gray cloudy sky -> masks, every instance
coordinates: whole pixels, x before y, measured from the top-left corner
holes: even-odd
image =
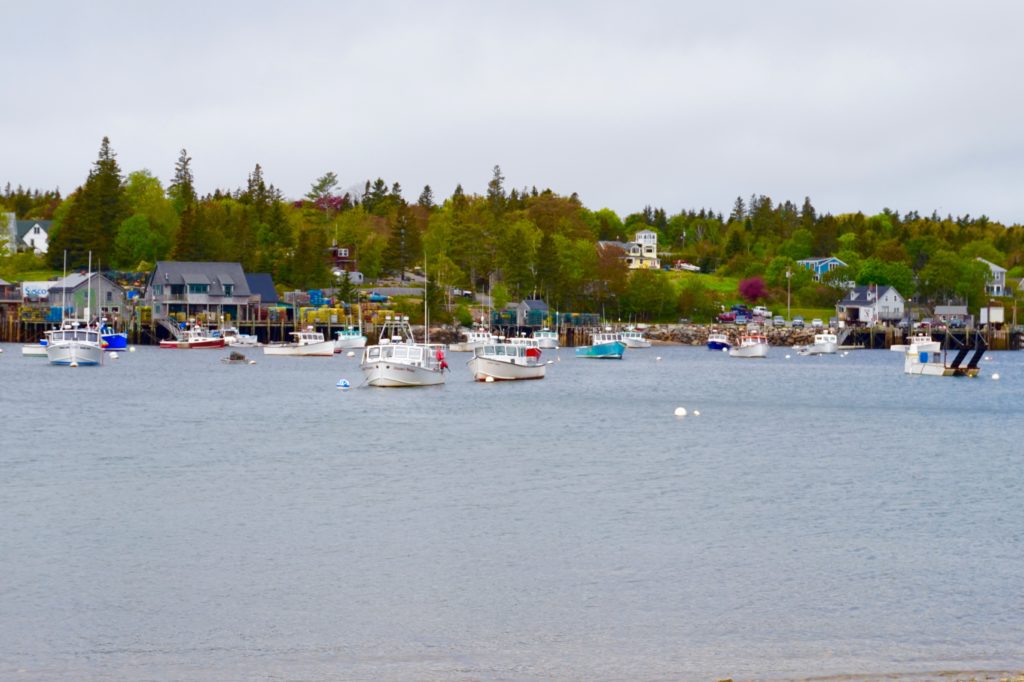
[[[736,196],[755,193],[798,202],[808,195],[821,212],[900,210],[989,216],[1007,223],[1024,222],[1024,51],[1019,36],[1024,4],[1016,2],[796,2],[261,2],[31,2],[0,0],[5,27],[1,41],[0,182],[69,192],[84,181],[104,135],[108,135],[124,172],[146,168],[166,182],[181,148],[188,148],[200,192],[243,186],[255,163],[289,197],[302,196],[316,178],[331,169],[347,187],[378,177],[399,182],[410,201],[429,183],[438,197],[448,197],[458,182],[469,192],[484,192],[494,164],[501,165],[508,188],[534,185],[567,195],[576,191],[588,208],[611,208],[623,216],[648,204],[670,211],[702,206],[728,213]]]

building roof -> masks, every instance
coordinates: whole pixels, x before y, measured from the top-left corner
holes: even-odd
[[[61,290],[66,289],[72,291],[84,285],[88,282],[94,281],[97,277],[101,277],[109,283],[119,287],[114,281],[98,272],[87,273],[77,272],[55,280],[51,283],[49,288],[51,292],[59,293]]]
[[[53,220],[16,220],[17,239],[20,241],[25,237],[32,228],[38,225],[42,230],[48,234],[49,229],[52,224]]]
[[[234,285],[232,297],[248,297],[251,293],[245,274],[240,263],[234,262],[199,262],[177,261],[158,261],[148,284],[178,285],[191,284],[209,284],[209,295],[224,295],[224,285]]]
[[[538,299],[526,299],[521,302],[529,310],[549,311],[548,306],[545,301]]]
[[[0,278],[0,286],[10,286],[13,285],[2,278]]]
[[[843,299],[839,303],[839,305],[846,306],[873,306],[878,298],[885,296],[890,290],[902,299],[903,298],[894,287],[887,285],[865,285],[851,288]]]
[[[983,258],[977,256],[977,260],[982,262],[989,266],[993,272],[1000,272],[998,271],[1006,272],[1006,269]]]
[[[277,293],[270,273],[246,273],[245,278],[250,291],[250,295],[259,295],[262,303],[271,304],[275,304],[279,302],[279,297]]]

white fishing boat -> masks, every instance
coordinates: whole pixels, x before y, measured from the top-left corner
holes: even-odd
[[[21,349],[22,355],[28,357],[47,357],[46,344],[45,338],[34,344],[24,344]]]
[[[969,346],[948,334],[944,337],[946,342],[956,344],[956,348],[950,349],[933,340],[925,341],[920,334],[917,343],[904,344],[904,374],[933,376],[976,377],[980,371],[978,366],[988,347],[986,342],[980,334],[975,334],[973,344]],[[948,358],[951,352],[955,352],[952,359]]]
[[[89,326],[80,320],[65,320],[59,329],[45,331],[47,341],[46,352],[50,364],[71,366],[98,365],[102,363],[103,353],[101,333],[98,329]]]
[[[505,339],[504,343],[510,344],[519,347],[525,348],[528,355],[539,359],[542,354],[538,340],[531,337],[520,336],[518,337],[512,337]]]
[[[259,345],[258,339],[256,335],[248,334],[242,334],[235,326],[227,326],[213,332],[214,337],[220,337],[224,339],[224,345],[230,347],[255,347]]]
[[[890,347],[891,351],[900,353],[937,352],[941,351],[941,343],[933,338],[930,333],[917,333],[910,336],[905,344],[895,344]]]
[[[557,332],[546,328],[533,332],[533,337],[537,340],[539,348],[546,350],[550,349],[555,350],[559,348],[559,338]]]
[[[799,355],[818,355],[833,354],[837,353],[838,347],[838,339],[836,335],[830,332],[822,332],[814,335],[814,342],[797,350]]]
[[[480,346],[474,350],[474,357],[467,363],[476,381],[486,381],[490,379],[497,381],[541,379],[545,377],[546,365],[539,359],[539,349],[536,354],[530,352],[533,347],[520,343],[496,343]]]
[[[91,300],[91,285],[87,290],[87,300],[82,319],[64,319],[63,315],[66,308],[66,289],[63,293],[61,310],[62,315],[60,328],[46,331],[46,354],[50,364],[74,367],[85,365],[101,365],[103,358],[103,344],[100,329],[89,324]],[[89,278],[91,278],[91,265],[92,255],[90,251],[89,258]],[[66,251],[65,254],[65,273],[64,282],[66,282]]]
[[[745,358],[763,358],[767,357],[769,349],[769,345],[767,337],[763,334],[759,333],[748,333],[741,336],[739,344],[731,347],[728,352],[730,357]]]
[[[361,349],[365,347],[367,342],[367,338],[360,329],[356,329],[349,325],[346,329],[335,331],[334,348],[334,353],[340,353],[346,350],[357,349]]]
[[[263,345],[263,351],[265,355],[289,356],[305,356],[334,357],[334,342],[330,340],[325,340],[323,333],[315,330],[308,326],[305,330],[289,332],[292,338],[291,342]]]
[[[642,332],[635,329],[627,329],[619,333],[620,340],[626,344],[627,348],[650,348],[652,344],[644,335]]]
[[[452,352],[472,352],[478,347],[487,344],[493,344],[499,340],[491,331],[484,326],[480,325],[472,329],[466,329],[461,332],[463,336],[463,340],[449,345],[448,350]]]
[[[424,343],[416,343],[407,317],[395,317],[387,316],[381,330],[377,344],[368,346],[364,349],[360,365],[368,385],[378,387],[409,387],[436,385],[445,383],[445,371],[448,367],[445,358],[443,346]]]

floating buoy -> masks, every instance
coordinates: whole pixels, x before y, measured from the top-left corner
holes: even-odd
[[[992,359],[992,357],[991,356],[987,356],[983,359],[986,361],[991,361]]]
[[[251,365],[255,365],[256,363],[256,361],[254,360],[249,360],[248,364]]]
[[[654,359],[657,361],[661,361],[662,359],[662,357],[660,356],[658,356]]]
[[[992,379],[994,380],[998,380],[1000,379],[1000,375],[997,373],[993,373],[992,375]]]
[[[725,353],[727,353],[729,349],[727,348],[722,348],[721,351]]]
[[[785,359],[790,359],[791,356],[788,354],[786,354],[785,357]]]
[[[549,359],[546,363],[547,365],[551,365],[554,364],[554,361],[550,360]]]
[[[701,414],[699,410],[694,410],[693,413],[694,416],[700,416],[700,414]]]
[[[677,407],[674,411],[674,415],[678,417],[684,417],[688,414],[686,408],[682,407]]]
[[[73,361],[68,365],[73,368],[74,368],[78,367],[78,363],[74,361]]]
[[[355,355],[354,351],[348,351],[346,354],[347,357],[354,357]]]
[[[134,346],[130,346],[128,350],[133,353],[137,350],[136,349]]]
[[[345,379],[341,379],[337,382],[336,387],[340,390],[346,390],[351,388],[350,382]]]
[[[115,351],[111,352],[110,351],[109,357],[112,359],[118,359],[118,353]]]
[[[495,381],[494,378],[495,377],[489,376],[485,378],[485,383],[492,383]]]

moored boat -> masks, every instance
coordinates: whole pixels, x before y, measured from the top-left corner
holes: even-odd
[[[117,332],[108,325],[104,324],[100,329],[103,347],[105,351],[120,351],[127,350],[128,346],[127,332]]]
[[[535,348],[524,344],[502,343],[494,343],[477,347],[474,351],[474,357],[467,362],[475,380],[484,382],[489,378],[497,381],[541,379],[545,377],[546,366],[539,358],[539,354],[531,354],[530,350]]]
[[[45,338],[34,344],[24,344],[21,349],[22,355],[28,357],[47,357],[46,347],[47,343]]]
[[[949,334],[944,337],[947,343],[951,341],[957,345],[953,359],[950,361],[948,357],[949,349],[929,338],[927,342],[922,338],[918,338],[918,343],[904,344],[904,373],[914,375],[966,377],[975,378],[980,371],[979,363],[988,347],[984,337],[977,332],[970,346]]]
[[[339,353],[345,350],[356,349],[361,349],[365,347],[367,342],[366,336],[359,330],[350,326],[345,329],[335,332],[334,347],[334,352]]]
[[[836,334],[829,332],[823,332],[814,335],[814,340],[812,344],[800,348],[797,352],[801,355],[818,355],[833,354],[837,353],[838,347],[838,340]]]
[[[546,328],[533,332],[533,338],[537,339],[538,347],[542,349],[548,349],[555,350],[559,348],[558,344],[559,340],[557,332]]]
[[[650,348],[652,344],[643,334],[641,331],[634,329],[628,329],[619,333],[620,340],[626,344],[627,348]]]
[[[222,348],[225,346],[225,338],[214,336],[200,324],[193,324],[184,330],[184,334],[174,339],[160,340],[159,347],[163,349],[199,349]]]
[[[578,358],[605,359],[621,359],[627,347],[625,343],[619,339],[619,334],[612,332],[595,332],[592,337],[592,345],[577,347],[574,355]]]
[[[305,330],[289,332],[292,338],[291,342],[263,345],[263,351],[265,355],[315,357],[333,357],[335,352],[333,340],[325,340],[323,333],[315,330],[309,326]]]
[[[98,365],[102,363],[103,353],[102,340],[100,331],[77,320],[66,320],[60,328],[46,331],[46,354],[50,364],[74,366],[85,365]]]
[[[730,348],[728,352],[730,357],[747,358],[764,358],[768,356],[769,346],[768,339],[764,334],[752,332],[741,336],[739,344]]]
[[[230,347],[255,347],[259,345],[257,336],[252,334],[242,334],[235,326],[228,326],[212,332],[212,336],[219,337],[224,339],[225,346]]]
[[[412,387],[444,384],[445,380],[445,371],[448,367],[445,359],[443,346],[424,343],[416,343],[407,317],[393,317],[387,316],[376,345],[365,346],[360,365],[368,385],[378,387]]]
[[[497,342],[498,339],[490,330],[483,326],[479,326],[472,329],[466,329],[462,331],[463,340],[449,345],[448,350],[452,352],[473,352],[475,348],[482,345]]]
[[[730,340],[728,335],[722,332],[711,331],[708,337],[707,346],[709,350],[727,350],[732,347],[732,343]]]

